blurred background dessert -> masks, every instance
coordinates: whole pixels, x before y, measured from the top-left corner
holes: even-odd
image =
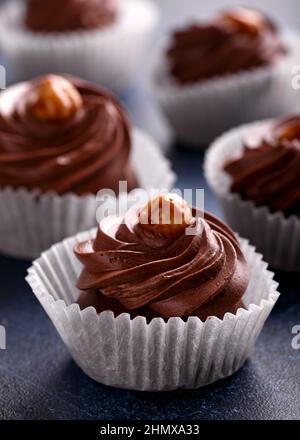
[[[281,39],[275,25],[269,18],[254,10],[243,8],[237,8],[222,13],[206,23],[195,23],[174,33],[167,54],[170,72],[176,81],[181,84],[189,84],[243,71],[272,63],[286,54],[288,50]]]
[[[24,21],[27,28],[35,32],[58,32],[75,31],[81,29],[90,29],[103,28],[115,22],[119,9],[119,0],[42,0],[26,0],[27,2]]]
[[[5,187],[35,189],[45,192],[54,191],[59,194],[71,192],[78,194],[96,193],[103,188],[109,188],[118,193],[119,181],[124,180],[128,181],[128,190],[138,187],[138,183],[130,162],[131,146],[131,126],[125,112],[117,101],[103,89],[85,81],[74,77],[53,75],[52,74],[10,87],[0,95],[0,186]]]
[[[138,188],[149,191],[154,188],[171,188],[174,183],[175,175],[171,170],[170,163],[163,156],[158,146],[151,137],[143,132],[132,128],[126,111],[115,97],[100,86],[74,76],[49,74],[44,76],[10,86],[0,93],[0,209],[1,213],[0,232],[0,252],[16,257],[31,259],[56,242],[72,234],[97,225],[98,204],[106,202],[115,205],[120,196],[126,198],[128,193]],[[102,198],[97,196],[101,190]],[[119,189],[122,182],[126,185]]]
[[[58,0],[7,0],[0,8],[0,38],[2,52],[10,68],[12,82],[21,81],[50,72],[57,73],[62,72],[78,76],[97,83],[119,93],[125,93],[134,86],[155,29],[159,19],[159,9],[149,0]]]
[[[300,175],[299,171],[300,157],[300,119],[298,114],[268,121],[260,121],[235,128],[224,134],[211,145],[208,151],[205,162],[205,175],[211,188],[218,200],[229,225],[242,236],[248,239],[263,255],[272,268],[293,272],[300,272],[300,218],[299,214],[300,200]]]
[[[208,19],[194,19],[188,24],[172,32],[167,40],[161,43],[161,49],[154,64],[153,83],[153,90],[159,104],[171,126],[177,139],[183,143],[199,149],[204,148],[217,136],[226,130],[240,124],[283,114],[298,107],[298,99],[291,85],[291,71],[297,60],[299,49],[299,37],[292,33],[284,33],[268,16],[257,10],[238,7],[225,10]]]

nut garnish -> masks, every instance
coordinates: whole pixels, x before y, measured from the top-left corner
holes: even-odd
[[[225,13],[222,17],[223,20],[238,29],[240,32],[252,35],[257,35],[260,29],[264,24],[264,20],[261,14],[255,11],[242,8],[238,8],[236,10]]]
[[[36,118],[47,121],[52,121],[70,118],[76,114],[83,106],[82,99],[80,94],[70,81],[61,76],[55,75],[49,75],[43,78],[42,78],[35,91],[35,95],[31,104],[31,112]]]
[[[275,135],[278,140],[283,141],[287,141],[300,140],[300,124],[298,120],[283,125],[283,126],[278,128],[275,132]]]
[[[139,221],[144,229],[157,234],[162,235],[168,238],[176,237],[184,233],[186,228],[191,225],[193,218],[192,212],[187,202],[175,193],[171,193],[167,194],[164,194],[157,196],[149,201],[139,212]]]

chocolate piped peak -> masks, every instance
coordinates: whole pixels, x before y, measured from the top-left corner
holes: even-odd
[[[115,21],[118,12],[119,4],[119,0],[27,0],[26,5],[25,24],[28,29],[38,32],[57,32],[74,31],[83,29],[87,29],[101,28],[107,26]]]
[[[240,194],[242,198],[253,201],[258,206],[268,206],[272,212],[281,211],[287,216],[294,214],[300,216],[300,116],[292,116],[292,117],[281,119],[272,124],[265,127],[265,132],[260,132],[260,138],[251,144],[251,135],[249,135],[250,148],[246,142],[244,150],[241,156],[225,164],[224,170],[232,177],[231,191]]]
[[[120,180],[127,180],[129,191],[138,185],[130,163],[131,137],[131,128],[125,112],[116,99],[102,89],[83,80],[68,76],[48,75],[9,88],[0,94],[0,187],[8,186],[16,188],[38,189],[43,192],[55,191],[60,194],[70,192],[78,194],[95,193],[104,188],[109,188],[118,193]]]
[[[142,208],[134,207],[128,211],[124,218],[116,217],[107,217],[100,223],[96,239],[77,244],[75,248],[75,254],[84,267],[77,284],[78,288],[85,292],[78,302],[83,306],[93,304],[92,297],[98,299],[94,304],[98,312],[109,309],[118,314],[121,306],[122,311],[127,310],[132,316],[141,315],[148,317],[159,316],[163,318],[197,316],[204,320],[209,316],[223,317],[226,312],[235,313],[241,305],[241,299],[248,285],[248,267],[239,245],[232,231],[222,222],[210,214],[205,213],[205,219],[199,218],[200,212],[189,208],[192,215],[188,214],[190,220],[188,225],[195,233],[185,233],[183,229],[181,234],[165,234],[157,231],[156,224],[145,229],[139,218]],[[175,227],[173,222],[164,225],[170,228]],[[109,298],[110,304],[106,303],[105,298]],[[115,310],[112,300],[117,304]]]
[[[173,36],[173,41],[168,53],[169,62],[172,75],[179,83],[187,84],[242,71],[272,63],[287,52],[282,42],[275,26],[267,17],[256,11],[243,8],[237,8],[225,12],[206,24],[198,23],[176,32]]]

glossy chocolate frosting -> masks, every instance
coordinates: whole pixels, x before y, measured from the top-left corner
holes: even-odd
[[[238,8],[224,13],[206,24],[197,23],[177,32],[173,35],[173,42],[167,53],[173,77],[182,84],[195,82],[238,72],[265,65],[273,62],[286,53],[275,26],[270,20],[258,12],[242,8]]]
[[[265,126],[265,131],[260,131],[260,137],[253,133],[256,142],[251,142],[251,136],[249,136],[250,147],[246,144],[242,156],[232,161],[228,162],[225,166],[225,171],[232,177],[231,191],[240,194],[242,198],[252,200],[257,206],[268,206],[272,212],[279,211],[283,211],[286,216],[294,214],[300,216],[300,116],[294,116],[289,118],[279,120],[269,126]]]
[[[226,312],[235,313],[242,304],[241,299],[248,285],[248,267],[239,245],[232,231],[222,222],[210,214],[205,212],[205,221],[197,217],[198,211],[193,211],[194,216],[191,225],[196,228],[196,234],[190,235],[183,233],[175,238],[165,237],[159,234],[153,234],[143,227],[139,221],[139,208],[135,208],[129,210],[125,217],[107,217],[100,224],[96,238],[76,245],[75,254],[84,267],[77,285],[83,292],[78,301],[81,308],[92,305],[100,312],[104,310],[112,310],[116,315],[128,311],[131,316],[142,315],[149,319],[158,316],[163,318],[197,316],[204,320],[209,316],[223,317]]]
[[[102,28],[114,22],[118,11],[118,0],[27,0],[25,19],[25,24],[31,31],[46,32],[55,32],[74,31],[84,29]]]
[[[94,193],[103,188],[110,188],[118,194],[119,180],[127,180],[129,190],[137,186],[137,182],[131,167],[129,158],[131,146],[131,137],[129,121],[124,111],[117,101],[109,94],[100,88],[80,79],[65,77],[76,89],[82,98],[82,108],[75,113],[72,117],[51,121],[40,119],[32,114],[32,101],[41,82],[41,78],[9,88],[0,94],[0,186],[23,187],[30,189],[38,189],[43,192],[54,191],[61,193],[72,192],[77,194]]]
[[[228,162],[225,166],[225,171],[232,177],[231,191],[238,193],[245,199],[252,200],[257,206],[268,206],[272,212],[278,211],[282,211],[288,216],[294,214],[300,216],[300,116],[295,116],[277,121],[270,126],[266,126],[264,135],[260,138],[260,143],[256,143],[256,134],[253,132],[255,141],[251,143],[251,135],[248,140],[251,144],[251,148],[246,144],[242,156],[232,161]]]

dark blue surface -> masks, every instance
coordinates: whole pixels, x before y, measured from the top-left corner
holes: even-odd
[[[300,325],[300,280],[298,275],[277,274],[277,280],[281,282],[282,295],[266,325],[245,367],[232,377],[205,388],[194,391],[182,391],[153,394],[113,389],[96,383],[87,377],[74,363],[48,318],[24,280],[28,263],[11,259],[0,257],[0,324],[4,324],[7,330],[7,351],[0,351],[0,419],[165,419],[300,419],[300,350],[293,350],[291,346],[293,326]],[[206,188],[202,175],[202,154],[177,149],[171,156],[175,169],[179,176],[177,186],[181,188]],[[208,189],[205,190],[206,209],[219,214],[217,207]]]

